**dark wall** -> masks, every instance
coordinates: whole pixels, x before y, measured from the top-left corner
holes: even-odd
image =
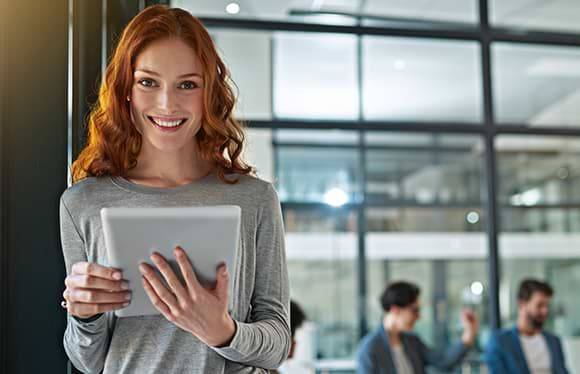
[[[0,373],[66,373],[66,359],[62,345],[62,337],[65,326],[65,312],[59,305],[63,289],[64,267],[59,243],[58,212],[59,196],[66,187],[67,121],[67,21],[68,13],[66,0],[22,0],[14,1],[0,0],[0,22],[3,38],[0,42],[0,284],[0,361]]]
[[[0,0],[0,373],[55,373],[78,372],[69,366],[61,343],[66,323],[66,313],[60,306],[65,276],[60,244],[58,217],[59,198],[67,185],[67,161],[73,161],[83,145],[85,132],[84,119],[95,100],[105,55],[110,52],[127,22],[145,6],[168,1],[150,0]],[[68,87],[68,46],[69,4],[72,10],[70,23],[73,37],[71,46],[72,78]],[[70,105],[67,100],[69,88],[71,95]]]

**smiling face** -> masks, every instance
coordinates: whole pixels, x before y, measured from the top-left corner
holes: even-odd
[[[136,128],[142,136],[142,149],[164,152],[169,153],[195,149],[195,137],[201,126],[203,98],[203,81],[200,63],[192,48],[179,38],[160,39],[150,44],[136,57],[133,83],[130,98],[131,116]]]
[[[407,332],[412,331],[416,323],[420,318],[420,312],[421,308],[419,299],[405,307],[392,306],[391,313],[395,318],[397,325],[398,330]]]

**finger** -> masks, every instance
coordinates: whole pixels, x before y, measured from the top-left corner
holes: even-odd
[[[72,274],[85,274],[90,275],[101,278],[113,280],[120,280],[122,277],[122,272],[118,269],[103,266],[93,262],[77,262],[72,267]]]
[[[181,247],[177,247],[174,252],[178,264],[182,275],[184,279],[189,292],[191,297],[195,298],[197,293],[202,289],[202,287],[197,278],[194,271],[193,272],[193,267],[188,257],[185,252]]]
[[[121,309],[129,305],[129,302],[119,303],[97,304],[91,304],[72,302],[68,302],[67,309],[70,314],[80,318],[86,318],[91,317],[97,314],[116,310]]]
[[[151,259],[155,264],[167,282],[171,289],[178,299],[185,300],[189,297],[185,289],[175,274],[173,270],[163,256],[155,252],[151,257]]]
[[[178,306],[176,298],[174,294],[170,292],[155,273],[153,269],[150,265],[143,263],[142,262],[139,266],[142,276],[146,279],[158,298],[160,298],[163,303],[173,310],[177,310]]]
[[[156,309],[166,318],[171,321],[175,320],[174,319],[170,309],[157,294],[155,290],[146,277],[142,275],[142,281],[143,287],[150,300]]]
[[[111,291],[123,291],[128,289],[129,285],[127,281],[121,280],[119,281],[96,277],[96,276],[84,274],[70,274],[65,280],[65,285],[70,288],[82,288],[99,289]]]
[[[216,292],[218,299],[223,300],[228,300],[229,282],[229,276],[226,265],[223,264],[218,267],[217,276]]]
[[[102,291],[78,288],[65,291],[63,295],[67,301],[74,302],[96,304],[121,303],[128,302],[131,298],[131,291],[114,292]]]

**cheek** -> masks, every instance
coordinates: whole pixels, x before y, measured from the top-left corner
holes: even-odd
[[[182,97],[180,101],[180,106],[187,109],[189,111],[195,113],[201,113],[203,105],[203,97],[201,93],[201,92],[197,93],[196,93]]]
[[[137,110],[142,110],[146,108],[151,106],[155,101],[155,96],[152,94],[145,93],[139,90],[134,89],[132,93],[131,102],[133,107]]]

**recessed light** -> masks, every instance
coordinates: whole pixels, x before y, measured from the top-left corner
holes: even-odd
[[[226,7],[226,12],[229,14],[238,14],[240,10],[240,6],[237,3],[233,2],[231,3],[229,3]]]

